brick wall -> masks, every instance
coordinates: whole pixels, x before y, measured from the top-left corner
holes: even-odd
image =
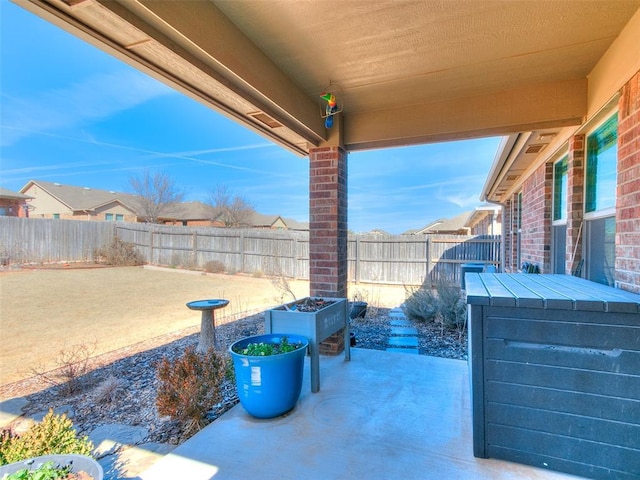
[[[310,236],[309,241],[310,267],[310,292],[312,296],[347,297],[347,153],[339,147],[325,147],[311,150],[309,154],[310,168],[309,196],[310,200]]]
[[[24,208],[25,204],[24,200],[4,199],[0,199],[0,208],[4,208],[6,216],[23,217],[27,217],[27,210]]]
[[[498,235],[501,233],[502,217],[502,213],[499,212],[494,219],[494,213],[490,212],[471,229],[471,235]]]
[[[567,164],[567,227],[566,250],[566,273],[574,272],[578,266],[582,258],[582,238],[584,210],[584,177],[585,155],[585,134],[573,136],[569,143],[569,148]]]
[[[546,163],[538,168],[523,184],[522,193],[522,204],[521,249],[521,263],[527,262],[537,264],[542,274],[550,272],[551,219],[551,210],[553,171],[553,163]]]
[[[640,71],[622,88],[619,100],[618,137],[617,190],[616,215],[616,250],[615,273],[616,286],[623,289],[640,293]]]

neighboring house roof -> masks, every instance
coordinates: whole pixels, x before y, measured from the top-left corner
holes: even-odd
[[[391,235],[391,234],[381,229],[377,228],[376,228],[364,234],[369,235],[378,235],[387,236]]]
[[[160,215],[162,219],[182,220],[186,221],[191,220],[212,220],[213,214],[213,210],[210,205],[196,201],[190,201],[171,206],[162,211]]]
[[[286,225],[289,230],[306,231],[310,230],[309,229],[309,223],[307,222],[301,222],[291,218],[282,218],[282,219]]]
[[[21,189],[21,193],[27,190],[34,184],[48,193],[69,208],[69,210],[82,212],[95,210],[110,203],[117,202],[135,213],[138,208],[136,196],[131,194],[95,189],[87,187],[80,187],[36,180],[31,180]]]
[[[284,220],[278,215],[269,215],[263,214],[256,212],[254,212],[251,217],[249,221],[250,225],[256,227],[271,227],[279,220],[284,223]]]
[[[445,218],[439,219],[428,224],[424,227],[420,229],[412,231],[412,235],[421,234],[467,234],[469,230],[466,224],[472,213],[470,210],[462,213],[455,217],[449,219]]]
[[[26,200],[34,198],[31,196],[25,195],[19,192],[15,192],[11,190],[4,188],[0,187],[0,198],[2,199],[21,200]]]

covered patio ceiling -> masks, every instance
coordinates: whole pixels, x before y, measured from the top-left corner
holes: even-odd
[[[307,155],[310,148],[338,142],[348,151],[518,133],[579,125],[587,111],[587,76],[640,6],[640,0],[518,0],[422,0],[418,1],[384,0],[365,1],[225,0],[176,1],[143,0],[13,0],[20,5],[302,156]],[[325,130],[319,94],[329,88],[337,93],[342,115],[334,130]]]

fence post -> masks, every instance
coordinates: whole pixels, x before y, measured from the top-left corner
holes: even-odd
[[[149,236],[150,234],[149,241],[150,258],[149,260],[150,264],[154,265],[154,231],[151,227],[149,230]]]
[[[425,244],[426,256],[426,273],[425,280],[429,282],[429,285],[431,288],[432,284],[431,272],[432,268],[431,255],[432,246],[431,241],[431,237],[427,235]]]
[[[360,266],[361,268],[360,261],[361,241],[360,237],[356,237],[355,250],[355,259],[354,274],[354,278],[355,284],[359,284],[360,280]]]
[[[240,231],[239,234],[239,243],[240,265],[240,272],[244,274],[245,268],[245,248],[244,235],[244,231]]]
[[[294,279],[298,279],[298,241],[297,237],[293,237],[292,253],[293,263],[293,269],[292,274]]]
[[[194,230],[193,234],[192,235],[192,259],[194,266],[198,267],[197,262],[197,230]]]

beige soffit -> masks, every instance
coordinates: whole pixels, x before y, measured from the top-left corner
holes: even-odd
[[[521,188],[522,182],[534,171],[545,163],[557,160],[567,153],[569,139],[576,134],[586,134],[616,110],[620,88],[635,74],[640,70],[640,10],[638,10],[599,61],[588,75],[588,98],[587,113],[580,125],[561,128],[526,132],[529,139],[538,138],[538,144],[544,144],[540,135],[553,135],[550,142],[536,155],[532,155],[526,151],[532,143],[530,139],[524,142],[522,133],[505,137],[500,145],[481,195],[481,200],[486,200],[503,203]],[[519,145],[513,146],[519,138]]]

